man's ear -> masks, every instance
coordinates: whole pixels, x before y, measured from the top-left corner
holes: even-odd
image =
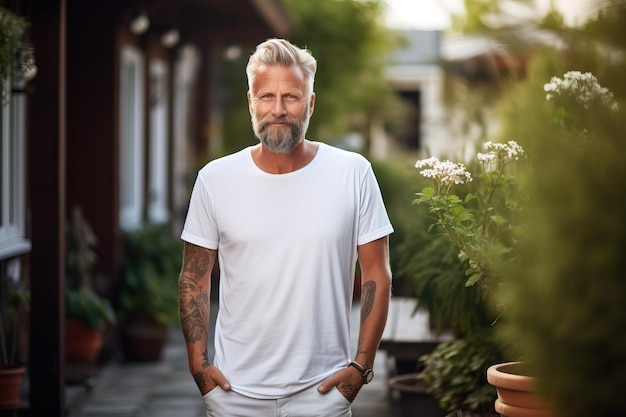
[[[315,100],[316,96],[314,92],[312,93],[311,94],[309,106],[309,116],[311,116],[312,115],[314,110]]]
[[[253,107],[252,96],[250,90],[248,90],[247,94],[248,106],[250,114],[253,115],[254,112]]]

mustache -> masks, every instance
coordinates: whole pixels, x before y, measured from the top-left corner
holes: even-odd
[[[286,116],[275,117],[271,115],[269,115],[260,120],[260,127],[263,128],[270,124],[275,123],[284,123],[290,125],[296,125],[299,121],[298,119],[288,116],[284,115]]]

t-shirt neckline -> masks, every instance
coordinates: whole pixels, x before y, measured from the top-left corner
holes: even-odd
[[[312,141],[311,142],[318,145],[318,148],[313,158],[309,163],[302,167],[294,171],[286,173],[279,174],[269,173],[261,169],[255,162],[252,156],[253,146],[248,147],[247,152],[247,157],[250,164],[254,170],[258,173],[268,177],[275,178],[285,178],[300,174],[309,170],[313,168],[317,163],[320,158],[320,154],[323,152],[324,144],[320,142]]]

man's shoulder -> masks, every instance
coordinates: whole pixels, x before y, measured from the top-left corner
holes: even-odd
[[[241,150],[224,156],[218,157],[208,162],[201,168],[200,173],[203,174],[207,174],[213,172],[218,172],[226,170],[235,169],[240,169],[242,165],[247,163],[247,157],[250,151],[248,147]]]
[[[369,166],[370,164],[368,160],[361,154],[357,152],[352,151],[337,147],[326,143],[320,142],[319,146],[323,149],[323,153],[324,157],[328,158],[332,158],[340,160],[344,163],[351,163],[357,165]]]

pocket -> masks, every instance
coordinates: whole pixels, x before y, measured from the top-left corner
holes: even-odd
[[[335,388],[331,390],[331,394],[332,393],[342,401],[342,404],[350,406],[351,404],[351,402],[341,393],[339,389]]]
[[[217,391],[221,389],[219,386],[220,385],[217,385],[209,391],[204,395],[202,397],[207,405],[209,404],[208,401],[210,401],[211,397],[214,396]]]

